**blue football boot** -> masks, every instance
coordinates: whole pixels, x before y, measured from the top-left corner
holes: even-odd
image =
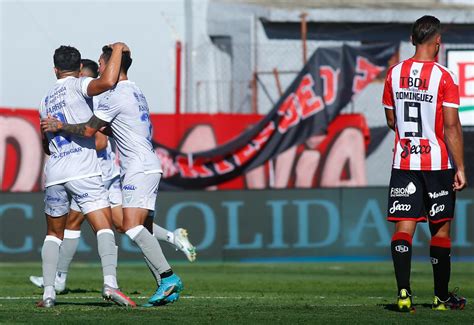
[[[147,302],[153,305],[160,305],[164,303],[166,298],[175,299],[169,302],[175,302],[179,297],[179,295],[176,297],[169,297],[175,293],[179,294],[183,289],[184,288],[181,280],[176,274],[174,274],[161,280],[160,286],[158,287],[156,291]]]

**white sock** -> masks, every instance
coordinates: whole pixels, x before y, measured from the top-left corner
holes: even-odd
[[[56,297],[56,293],[54,287],[55,286],[46,286],[45,288],[44,286],[43,300],[47,300],[45,299],[50,298],[55,299]]]
[[[174,237],[175,237],[173,232],[167,232],[167,241],[172,244],[174,245]]]
[[[67,279],[67,273],[65,272],[57,272],[56,275],[55,279],[55,283],[65,283]]]
[[[107,285],[113,288],[118,288],[118,285],[116,276],[112,275],[105,275],[104,278],[104,285]]]

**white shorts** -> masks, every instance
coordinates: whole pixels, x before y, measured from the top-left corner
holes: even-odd
[[[53,217],[63,216],[69,212],[69,199],[70,197],[76,202],[79,209],[84,215],[94,211],[105,208],[110,206],[106,191],[102,181],[101,176],[94,176],[92,177],[84,178],[50,186],[45,189],[45,213]]]
[[[110,203],[111,208],[117,207],[122,205],[122,197],[120,180],[120,176],[118,175],[110,180],[104,181],[104,186],[108,194],[108,198]],[[70,209],[76,211],[81,211],[79,207],[74,199],[71,199]]]
[[[123,202],[122,204],[123,208],[141,208],[154,211],[159,184],[162,173],[154,173],[146,174],[142,172],[130,172],[122,176],[122,194]]]

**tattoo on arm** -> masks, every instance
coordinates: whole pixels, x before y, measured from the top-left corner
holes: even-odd
[[[79,135],[83,135],[85,134],[86,126],[88,123],[87,121],[86,123],[76,124],[63,124],[61,131],[71,134]]]
[[[94,115],[93,115],[89,121],[85,123],[75,124],[63,124],[61,131],[71,134],[79,135],[84,136],[88,128],[93,129],[96,131],[100,129],[102,127],[107,125],[108,123],[98,118]]]
[[[98,130],[103,127],[107,125],[108,123],[98,118],[94,115],[93,115],[87,124],[88,124],[89,127],[94,129],[97,130]]]

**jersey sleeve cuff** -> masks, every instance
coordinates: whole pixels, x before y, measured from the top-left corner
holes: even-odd
[[[94,115],[101,120],[109,123],[112,119],[112,118],[108,116],[105,114],[104,114],[100,111],[96,110],[95,112],[94,110]]]
[[[93,96],[89,96],[87,91],[88,87],[88,86],[93,79],[94,78],[88,77],[87,77],[83,79],[81,87],[82,89],[82,93],[85,98],[90,98]]]
[[[395,108],[392,106],[384,105],[382,106],[386,109],[392,110]]]
[[[444,106],[454,108],[459,108],[459,104],[444,102],[443,101],[442,106]]]

